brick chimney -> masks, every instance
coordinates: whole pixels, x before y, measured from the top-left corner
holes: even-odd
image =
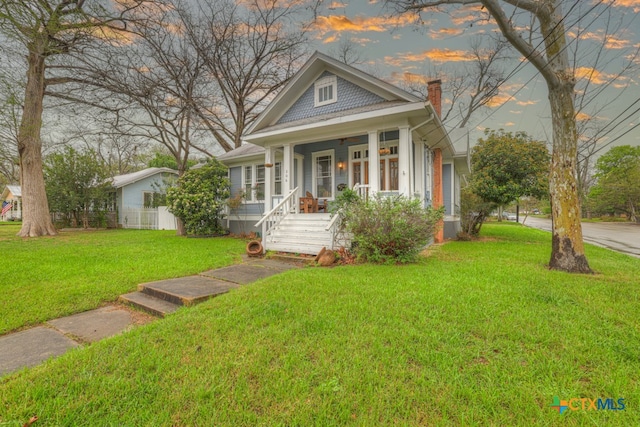
[[[427,83],[428,87],[428,99],[431,104],[434,108],[439,118],[441,117],[441,79],[430,81]]]

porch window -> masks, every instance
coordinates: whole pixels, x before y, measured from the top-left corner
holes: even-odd
[[[264,200],[265,194],[265,168],[264,164],[259,164],[261,165],[256,165],[256,177],[255,190],[256,200],[260,201]]]
[[[337,102],[337,76],[330,76],[328,77],[322,78],[316,81],[314,85],[314,103],[315,107],[317,107]]]
[[[315,197],[332,199],[333,197],[334,180],[333,159],[334,153],[332,149],[324,152],[313,153],[313,187],[315,191]]]
[[[282,195],[282,171],[281,162],[277,162],[274,166],[274,190],[273,195]]]
[[[244,191],[246,200],[253,200],[253,193],[252,189],[253,185],[253,166],[244,166]]]

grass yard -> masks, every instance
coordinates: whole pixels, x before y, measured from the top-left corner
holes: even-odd
[[[483,226],[483,242],[452,242],[434,249],[419,264],[403,266],[362,265],[327,269],[311,268],[283,273],[123,334],[70,352],[46,364],[0,379],[0,425],[21,425],[34,414],[39,416],[38,426],[81,425],[166,426],[201,425],[232,426],[276,425],[354,426],[393,425],[527,426],[640,425],[640,335],[639,260],[589,245],[587,255],[597,276],[573,275],[550,271],[545,266],[550,254],[550,234],[509,223]],[[567,401],[572,398],[624,398],[626,410],[568,410],[561,415],[551,408],[554,396]]]
[[[0,334],[62,316],[95,308],[108,301],[114,301],[121,294],[135,290],[138,283],[188,275],[238,262],[246,244],[240,240],[223,238],[217,239],[190,239],[175,236],[175,231],[120,230],[62,232],[58,236],[33,239],[23,239],[15,236],[19,229],[20,224],[0,225],[0,246],[2,250],[0,269],[3,279],[0,283],[2,302],[0,306]]]

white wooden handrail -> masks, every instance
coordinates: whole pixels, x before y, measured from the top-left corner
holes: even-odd
[[[262,218],[259,222],[255,224],[255,227],[258,227],[268,220],[278,212],[281,210],[283,206],[289,203],[290,199],[294,197],[298,190],[298,187],[294,188],[287,196]]]

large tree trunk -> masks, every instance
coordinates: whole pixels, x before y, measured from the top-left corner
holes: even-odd
[[[18,235],[22,237],[32,237],[57,234],[52,222],[50,216],[43,175],[42,148],[40,135],[42,124],[43,102],[45,85],[44,81],[45,69],[44,56],[39,53],[37,48],[32,48],[28,58],[27,82],[24,100],[24,107],[18,137],[18,149],[20,161],[20,170],[23,207],[23,220],[22,227]]]
[[[550,268],[569,272],[592,273],[585,256],[582,236],[580,200],[576,175],[577,169],[577,137],[574,106],[573,102],[574,86],[573,79],[569,78],[562,84],[555,87],[549,86],[549,95],[553,125],[553,145],[552,160],[549,183],[552,214],[552,252],[549,264]]]

